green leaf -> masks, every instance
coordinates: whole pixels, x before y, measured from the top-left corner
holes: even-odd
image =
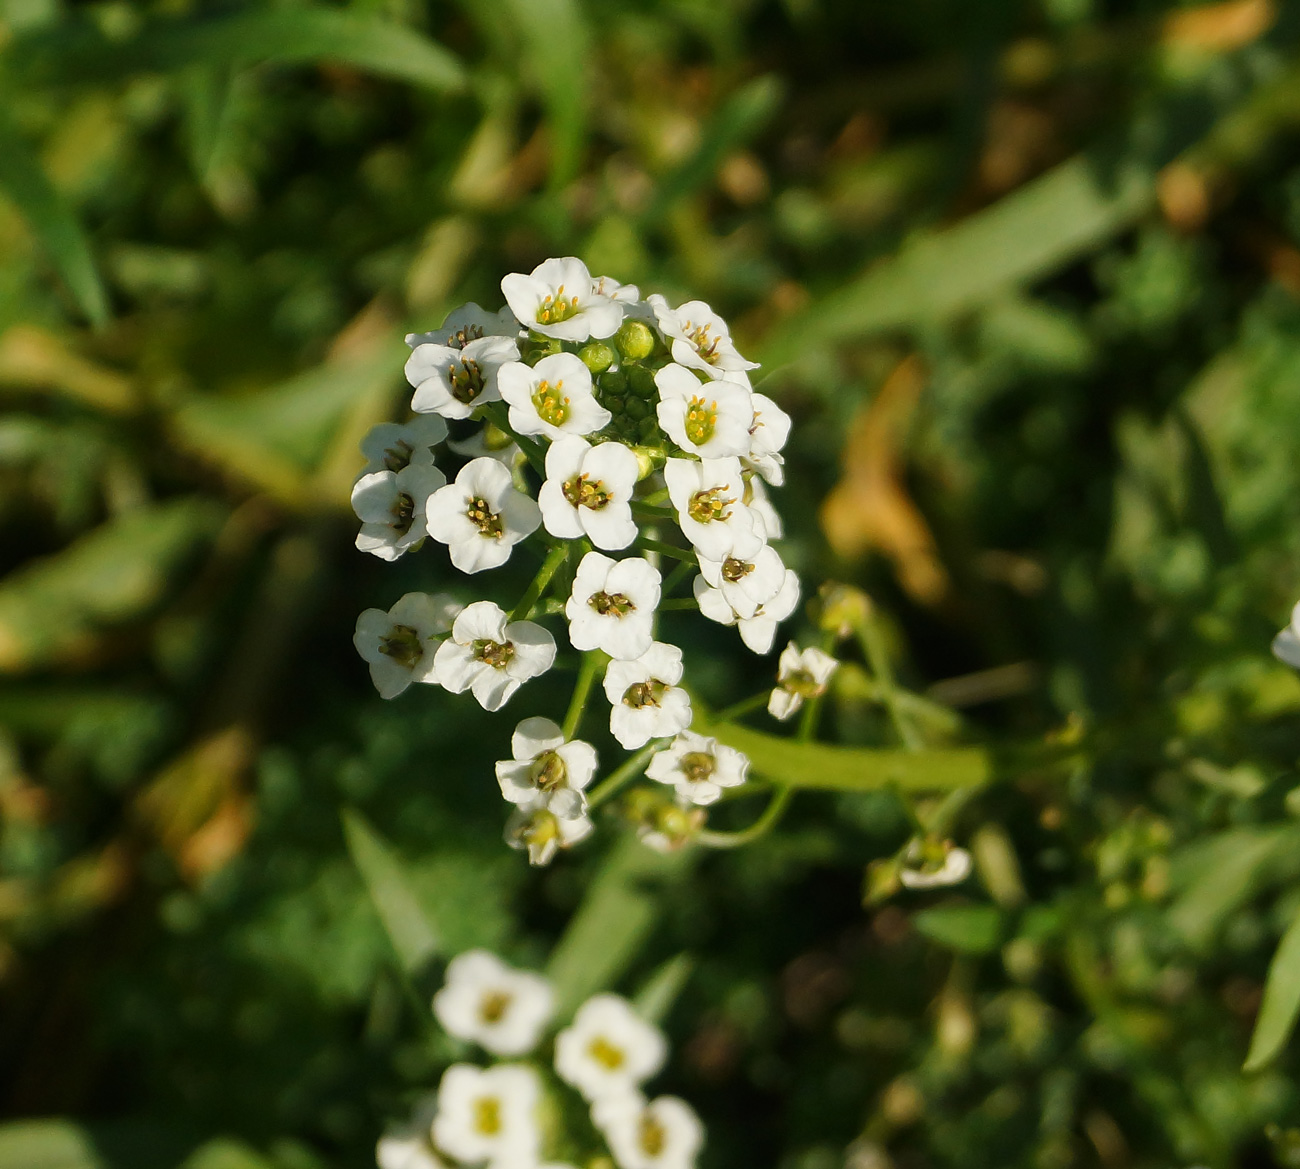
[[[178,1169],[273,1169],[272,1163],[249,1147],[241,1142],[225,1138],[218,1138],[207,1142],[188,1156]]]
[[[434,929],[414,893],[399,860],[390,847],[375,831],[361,814],[350,808],[341,813],[349,853],[361,875],[376,909],[404,970],[413,974],[418,972],[438,953],[439,945]]]
[[[654,971],[632,998],[639,1014],[648,1021],[656,1024],[661,1023],[671,1009],[694,969],[695,961],[689,954],[681,953],[670,959]]]
[[[994,951],[1000,943],[1003,931],[1003,917],[997,907],[989,905],[972,905],[968,906],[940,906],[920,911],[913,916],[912,923],[923,936],[964,953],[980,955]]]
[[[1262,1000],[1243,1071],[1252,1072],[1261,1070],[1275,1058],[1289,1039],[1300,1013],[1300,912],[1299,911],[1282,938],[1269,967]]]
[[[105,1169],[106,1163],[97,1152],[85,1131],[78,1125],[66,1120],[14,1121],[0,1126],[0,1169]]]
[[[96,327],[105,324],[109,317],[107,298],[93,259],[88,239],[73,209],[51,183],[36,156],[13,123],[4,107],[0,103],[0,193],[11,200],[67,285],[82,312]]]
[[[663,907],[663,885],[684,875],[695,860],[695,851],[686,849],[665,855],[643,846],[634,836],[627,835],[613,848],[587,891],[584,901],[550,956],[547,972],[557,994],[556,1018],[564,1019],[588,996],[614,986],[648,936]]]

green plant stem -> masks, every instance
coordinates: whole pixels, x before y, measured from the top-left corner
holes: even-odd
[[[664,580],[661,590],[661,596],[668,597],[681,581],[690,576],[697,566],[689,561],[681,561]]]
[[[512,622],[528,618],[555,573],[567,558],[570,546],[566,541],[552,548],[547,555],[533,580],[511,614]]]
[[[777,786],[771,799],[761,816],[748,828],[734,832],[722,832],[702,831],[697,838],[699,842],[709,847],[722,849],[740,847],[761,838],[777,824],[784,813],[791,799],[792,789],[787,786]]]
[[[484,403],[481,408],[485,417],[496,427],[510,436],[527,458],[529,463],[538,474],[545,476],[545,458],[541,447],[534,440],[518,434],[509,426],[507,409],[502,402]]]
[[[643,501],[633,500],[630,505],[634,513],[656,521],[669,520],[674,519],[674,513],[671,509],[650,505]]]
[[[637,541],[637,547],[649,551],[653,551],[677,560],[688,562],[693,565],[698,564],[695,552],[690,549],[684,549],[647,537],[640,537]]]
[[[562,731],[566,740],[571,740],[577,730],[588,699],[593,681],[601,666],[602,654],[598,651],[588,651],[584,653],[575,687],[563,725]]]
[[[628,783],[642,774],[651,757],[659,750],[659,741],[656,740],[644,747],[593,789],[588,796],[588,807],[592,810],[609,799]]]
[[[719,711],[710,716],[709,721],[718,723],[732,721],[766,705],[769,700],[771,692],[769,688],[738,702]]]
[[[666,487],[645,497],[637,502],[652,506],[661,504],[669,499],[669,493]]]
[[[886,647],[874,622],[869,616],[857,629],[860,643],[879,690],[881,700],[900,740],[909,750],[921,750],[925,744],[902,705]]]
[[[698,609],[698,602],[693,598],[678,598],[676,599],[664,600],[660,602],[659,608],[661,611],[668,610],[691,610]]]

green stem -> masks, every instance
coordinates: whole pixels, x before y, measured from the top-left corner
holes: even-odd
[[[533,440],[515,432],[508,423],[508,413],[505,404],[500,402],[491,402],[480,407],[486,417],[499,429],[510,436],[523,452],[531,465],[537,473],[545,477],[545,458],[541,446]]]
[[[920,750],[924,744],[914,725],[903,708],[886,647],[874,620],[869,616],[858,628],[859,640],[868,663],[877,684],[882,702],[901,742],[911,750]]]
[[[669,610],[691,610],[698,609],[698,602],[693,598],[680,598],[661,601],[659,607],[660,611]]]
[[[715,848],[734,848],[748,844],[762,837],[778,823],[791,799],[792,789],[787,786],[777,786],[775,793],[762,814],[749,828],[734,832],[723,832],[701,831],[697,838],[704,845]]]
[[[664,503],[665,501],[669,500],[669,490],[665,487],[654,493],[645,497],[638,502],[643,504],[652,506]]]
[[[689,561],[682,561],[672,571],[663,582],[661,589],[661,596],[667,597],[682,581],[693,573],[697,566]]]
[[[691,563],[693,565],[697,563],[696,554],[692,549],[684,549],[647,537],[639,537],[637,541],[637,547],[649,551],[654,551],[674,559]]]
[[[629,782],[642,774],[651,757],[660,749],[659,741],[653,741],[634,755],[590,792],[588,796],[588,809],[594,809],[614,795]]]
[[[710,716],[708,721],[716,723],[732,721],[756,709],[766,706],[770,698],[771,692],[770,688],[723,709]]]
[[[565,740],[571,740],[576,732],[586,705],[593,681],[602,664],[602,654],[598,651],[589,651],[584,654],[575,687],[562,729]]]
[[[567,558],[570,547],[569,543],[563,542],[550,550],[530,585],[510,615],[512,621],[524,620],[528,617],[555,573]]]

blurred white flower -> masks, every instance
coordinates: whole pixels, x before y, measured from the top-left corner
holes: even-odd
[[[555,660],[556,646],[551,634],[542,627],[527,621],[509,622],[503,609],[488,600],[469,604],[454,620],[450,638],[440,645],[435,656],[437,680],[448,690],[458,694],[469,688],[485,710],[494,711],[500,708],[523,682],[548,671]]]
[[[805,699],[823,694],[829,679],[838,667],[838,662],[820,649],[812,646],[800,652],[794,642],[790,642],[782,653],[778,665],[778,686],[773,690],[769,699],[768,710],[775,717],[782,720],[789,718],[802,706]]]
[[[738,458],[701,459],[668,458],[664,470],[665,481],[683,533],[702,557],[721,562],[730,557],[745,559],[755,556],[765,541],[765,530],[761,519],[743,502],[745,487]]]
[[[900,883],[907,888],[922,889],[951,886],[963,882],[972,870],[972,857],[968,851],[957,847],[948,841],[932,841],[924,842],[914,839],[905,850],[898,876]]]
[[[660,600],[661,580],[659,572],[643,558],[634,557],[616,561],[598,552],[588,552],[580,562],[565,610],[569,623],[569,639],[578,650],[599,649],[616,659],[627,660],[638,658],[649,650],[653,641],[653,617]]]
[[[507,303],[517,319],[528,329],[559,340],[582,341],[592,337],[605,338],[616,332],[623,318],[623,308],[615,299],[595,292],[595,283],[585,265],[575,257],[547,259],[527,275],[513,273],[502,278],[501,287]]]
[[[561,728],[549,718],[531,717],[519,722],[512,737],[512,760],[496,762],[496,773],[504,798],[511,803],[531,808],[542,807],[561,819],[571,820],[582,816],[586,808],[583,792],[594,776],[597,765],[597,754],[593,745],[580,740],[566,741]]]
[[[526,435],[544,435],[553,440],[568,436],[584,436],[601,429],[610,422],[612,414],[597,402],[593,394],[591,373],[581,359],[572,353],[562,352],[542,358],[531,368],[522,362],[511,362],[501,368],[498,377],[498,386],[501,397],[509,406],[509,425],[516,433]]]
[[[773,401],[761,393],[754,393],[751,400],[753,419],[750,429],[750,447],[743,460],[746,467],[753,470],[770,484],[780,486],[784,480],[784,460],[781,452],[787,440],[791,426],[791,418]]]
[[[499,400],[498,375],[501,365],[519,358],[517,342],[507,337],[486,336],[469,342],[461,349],[443,345],[423,344],[415,348],[405,364],[407,380],[416,389],[410,405],[418,413],[437,413],[445,418],[466,419],[482,404]]]
[[[550,534],[565,539],[589,538],[597,547],[612,551],[627,547],[636,537],[638,529],[631,512],[630,503],[639,472],[637,459],[630,449],[618,442],[606,442],[594,447],[581,437],[567,437],[555,441],[546,452],[546,478],[538,496],[544,525]]]
[[[470,459],[485,457],[492,458],[500,462],[509,469],[513,468],[522,457],[520,449],[508,433],[488,422],[464,439],[447,441],[449,449]]]
[[[437,1097],[435,1093],[429,1093],[416,1102],[409,1122],[391,1127],[376,1144],[376,1160],[378,1169],[446,1169],[446,1163],[432,1150],[430,1126],[437,1111]]]
[[[553,1008],[553,993],[548,981],[536,973],[514,969],[490,952],[481,949],[461,953],[448,964],[445,983],[433,998],[433,1011],[443,1029],[456,1038],[476,1043],[490,1053],[500,1056],[520,1056],[532,1051],[550,1019]]]
[[[1272,644],[1272,651],[1283,663],[1300,670],[1300,602],[1293,609],[1290,625],[1276,636]]]
[[[715,739],[687,730],[679,733],[668,747],[653,756],[644,773],[648,778],[674,787],[677,797],[684,803],[704,806],[716,802],[725,788],[745,783],[750,761],[742,752],[720,743]]]
[[[447,437],[446,421],[435,415],[418,415],[405,424],[383,423],[372,428],[362,440],[360,448],[367,461],[361,475],[384,470],[397,473],[409,465],[431,466],[434,462],[433,447]]]
[[[625,749],[633,751],[655,738],[672,736],[689,727],[692,715],[689,696],[677,685],[683,674],[682,653],[677,646],[654,641],[646,653],[632,661],[612,660],[607,667],[603,685],[611,706],[610,731]]]
[[[601,1130],[620,1169],[692,1169],[704,1141],[704,1128],[695,1111],[678,1097],[664,1096],[648,1102],[638,1093],[626,1093],[597,1103],[593,1110],[593,1120]]]
[[[654,309],[659,326],[664,335],[670,339],[673,361],[681,365],[702,370],[714,379],[728,378],[748,388],[748,370],[758,368],[758,363],[748,361],[739,354],[731,340],[728,325],[703,301],[689,301],[671,310],[662,296],[653,293],[647,300]]]
[[[434,664],[437,637],[448,632],[462,607],[453,597],[412,592],[404,595],[387,612],[377,609],[367,609],[358,617],[353,642],[360,656],[368,663],[373,684],[383,698],[390,699],[402,693],[414,682],[437,683]]]
[[[428,500],[426,524],[429,535],[448,546],[452,563],[464,573],[474,573],[499,566],[508,560],[514,545],[537,529],[541,522],[541,512],[536,502],[515,488],[510,471],[500,461],[485,457],[473,460],[462,469],[454,482],[433,493]]]
[[[536,1073],[524,1065],[500,1064],[485,1070],[466,1064],[454,1064],[444,1073],[438,1092],[438,1110],[432,1125],[434,1145],[459,1161],[473,1164],[489,1161],[500,1167],[534,1165],[541,1142],[536,1115],[541,1093]]]
[[[678,364],[669,364],[655,373],[654,380],[661,397],[655,411],[661,428],[685,451],[706,458],[747,455],[751,448],[750,430],[754,418],[750,393],[745,387],[726,381],[703,383],[689,370]]]
[[[597,295],[607,297],[616,301],[628,308],[636,305],[640,300],[640,293],[637,285],[623,284],[608,276],[592,277],[593,292]]]
[[[441,328],[429,332],[406,334],[405,342],[412,350],[423,344],[432,344],[461,350],[472,341],[491,336],[517,337],[520,332],[520,325],[508,308],[504,308],[497,313],[489,313],[473,301],[454,310],[446,317]]]
[[[764,546],[750,559],[730,557],[721,562],[700,558],[700,575],[694,580],[694,593],[703,616],[725,625],[736,624],[746,645],[756,653],[764,654],[770,651],[779,622],[790,616],[798,604],[800,589],[798,577],[794,572],[785,568],[778,553],[769,546]]]
[[[355,541],[357,548],[387,561],[396,560],[426,536],[426,504],[430,495],[446,483],[445,475],[434,466],[410,464],[398,471],[383,470],[361,475],[351,491],[351,501],[354,511],[362,523]]]
[[[604,993],[593,996],[580,1006],[570,1026],[559,1033],[555,1041],[555,1069],[560,1078],[580,1091],[589,1102],[627,1094],[660,1070],[667,1055],[667,1043],[661,1032],[643,1019],[626,1000],[614,994]]]
[[[761,523],[766,539],[779,541],[784,535],[784,526],[780,516],[771,502],[763,481],[757,476],[751,476],[747,483],[744,501]]]
[[[508,820],[505,831],[505,840],[511,848],[526,850],[530,865],[541,866],[549,864],[559,850],[568,848],[590,835],[594,827],[585,811],[576,816],[562,819],[549,810],[540,795],[532,801],[519,804]]]

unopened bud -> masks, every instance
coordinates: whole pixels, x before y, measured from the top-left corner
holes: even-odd
[[[846,638],[861,630],[870,618],[872,611],[872,602],[865,592],[852,586],[837,582],[826,582],[819,591],[817,608],[819,628],[841,639]]]
[[[598,374],[608,369],[614,362],[617,356],[612,348],[603,341],[593,340],[587,344],[579,351],[578,356],[593,374]]]
[[[655,398],[658,392],[652,372],[644,367],[633,367],[627,372],[629,390],[635,395],[647,400]]]
[[[643,360],[653,352],[656,339],[654,331],[643,321],[632,319],[625,320],[616,333],[615,340],[619,350],[626,360],[633,361]]]

